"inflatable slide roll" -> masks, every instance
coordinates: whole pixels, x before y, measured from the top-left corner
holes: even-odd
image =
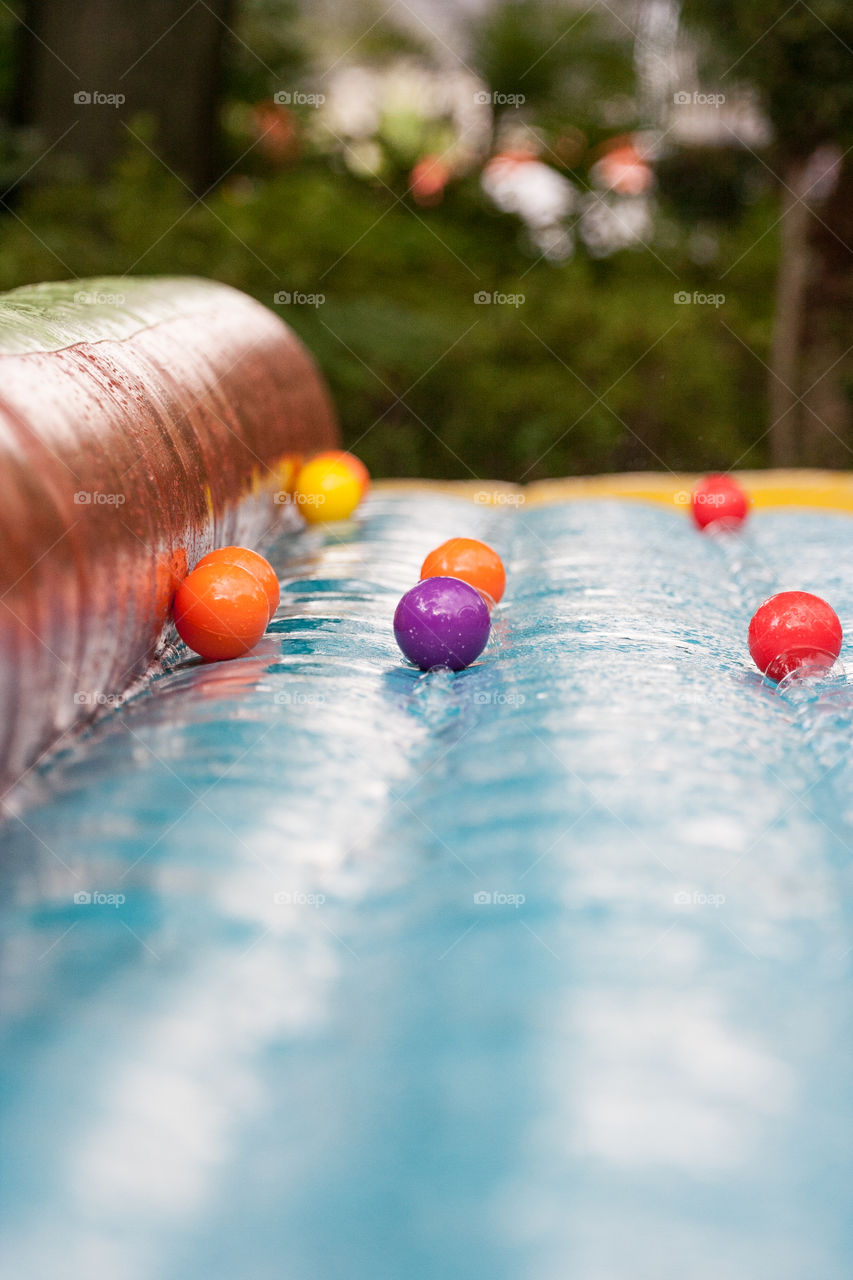
[[[0,295],[0,740],[0,784],[4,793],[51,744],[143,674],[169,636],[168,612],[176,581],[216,544],[243,543],[260,548],[294,516],[288,489],[300,456],[338,443],[334,413],[320,374],[299,340],[269,309],[229,287],[199,279],[113,279],[42,284]]]

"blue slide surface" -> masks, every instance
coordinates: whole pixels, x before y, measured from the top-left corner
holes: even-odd
[[[13,1280],[714,1280],[849,1280],[853,1272],[853,783],[851,690],[842,675],[776,688],[762,681],[745,648],[748,618],[773,591],[799,587],[824,596],[853,628],[853,519],[796,509],[759,514],[741,537],[705,538],[667,509],[606,500],[514,509],[477,506],[442,494],[377,495],[350,528],[284,539],[271,555],[282,580],[282,604],[261,646],[244,660],[207,666],[182,656],[28,782],[26,800],[0,831],[0,1148],[0,1269]],[[483,658],[460,674],[415,672],[396,650],[390,619],[428,549],[455,534],[484,538],[507,559],[508,587]]]

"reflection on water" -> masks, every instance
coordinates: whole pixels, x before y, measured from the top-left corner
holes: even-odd
[[[491,510],[441,496],[371,497],[362,519],[324,544],[316,531],[276,549],[283,603],[256,653],[230,665],[178,662],[34,779],[5,826],[2,898],[2,1259],[10,1276],[161,1280],[362,1277],[630,1280],[848,1278],[853,1252],[843,1186],[850,1181],[851,764],[849,687],[842,672],[775,689],[750,668],[744,634],[758,595],[795,585],[828,596],[844,621],[853,597],[843,572],[853,541],[847,520],[792,512],[765,515],[742,537],[703,538],[670,512],[616,503]],[[509,559],[509,586],[486,653],[468,672],[420,674],[403,663],[392,638],[392,609],[431,546],[454,534],[486,537]]]

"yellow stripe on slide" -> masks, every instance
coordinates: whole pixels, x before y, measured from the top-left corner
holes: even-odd
[[[499,481],[475,480],[458,481],[388,480],[376,482],[375,489],[380,492],[433,492],[437,494],[455,494],[484,505],[539,505],[583,499],[619,498],[673,505],[686,511],[690,492],[700,475],[651,472],[635,472],[584,477],[569,477],[535,482],[525,487]],[[853,473],[802,469],[791,470],[742,471],[733,473],[746,490],[755,508],[794,506],[853,512]]]

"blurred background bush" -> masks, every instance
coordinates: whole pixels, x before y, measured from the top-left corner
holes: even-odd
[[[798,0],[787,10],[765,0],[618,0],[589,4],[532,0],[462,5],[275,0],[12,0],[0,7],[0,288],[39,280],[108,274],[195,273],[230,282],[279,312],[307,342],[331,382],[347,440],[376,474],[527,479],[607,470],[849,464],[852,378],[849,318],[853,206],[848,151],[853,139],[853,11],[845,0]]]

